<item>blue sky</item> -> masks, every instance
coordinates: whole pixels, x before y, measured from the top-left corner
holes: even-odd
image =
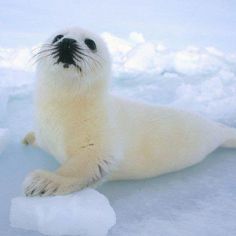
[[[135,31],[143,33],[144,37],[149,40],[160,41],[164,43],[169,47],[175,49],[179,49],[189,45],[204,46],[213,46],[227,52],[236,52],[236,1],[232,0],[172,0],[128,0],[124,1],[120,0],[111,0],[107,1],[89,0],[82,1],[70,0],[65,1],[55,0],[50,1],[44,0],[10,0],[6,1],[0,0],[0,46],[5,47],[14,47],[34,45],[40,42],[53,32],[65,26],[70,26],[79,25],[99,33],[107,31],[121,37],[126,38],[130,32]]]

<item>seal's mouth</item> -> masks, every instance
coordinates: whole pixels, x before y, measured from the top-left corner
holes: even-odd
[[[65,68],[69,68],[70,64],[65,63],[63,66]]]

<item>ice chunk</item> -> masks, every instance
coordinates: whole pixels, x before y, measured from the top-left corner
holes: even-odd
[[[86,189],[74,194],[64,196],[46,197],[41,198],[37,197],[30,198],[26,197],[19,197],[12,199],[10,217],[11,226],[31,230],[36,230],[47,235],[70,235],[93,236],[102,236],[106,235],[109,229],[115,224],[116,220],[115,213],[106,197],[93,189]]]
[[[5,147],[8,141],[8,130],[6,129],[0,129],[0,154],[1,154]]]

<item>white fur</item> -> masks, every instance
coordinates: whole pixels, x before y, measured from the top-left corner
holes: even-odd
[[[39,60],[37,71],[37,84],[35,98],[35,114],[36,128],[35,133],[37,145],[51,153],[62,165],[56,172],[40,171],[33,172],[25,179],[25,194],[31,196],[64,194],[81,189],[89,185],[93,185],[106,179],[137,179],[150,177],[177,170],[190,166],[199,162],[215,149],[220,146],[236,147],[236,131],[215,122],[209,121],[197,115],[188,112],[165,107],[159,107],[127,100],[112,96],[108,92],[108,85],[110,77],[110,58],[105,44],[98,36],[79,28],[70,28],[59,33],[71,38],[76,39],[80,46],[91,56],[86,59],[88,63],[81,63],[82,73],[75,67],[65,68],[60,64],[54,65],[55,61],[50,55]],[[84,43],[84,38],[91,38],[97,43],[97,52],[90,52]],[[25,139],[24,143],[35,143],[35,138],[31,132]],[[46,42],[50,44],[55,34]]]

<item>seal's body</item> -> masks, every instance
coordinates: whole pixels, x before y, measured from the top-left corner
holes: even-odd
[[[37,83],[35,97],[35,136],[32,132],[24,138],[24,143],[34,143],[51,153],[62,165],[56,172],[36,171],[30,174],[25,180],[25,192],[27,196],[41,196],[63,194],[78,190],[87,186],[96,184],[106,179],[114,180],[123,179],[137,179],[150,177],[181,169],[199,162],[215,149],[220,146],[231,147],[236,147],[236,130],[205,119],[195,114],[171,108],[155,106],[128,100],[113,96],[108,93],[108,82],[110,78],[110,61],[109,54],[103,41],[96,35],[78,28],[73,28],[64,31],[48,40],[49,49],[41,48],[41,54],[47,53],[45,57],[40,58],[37,69]]]

